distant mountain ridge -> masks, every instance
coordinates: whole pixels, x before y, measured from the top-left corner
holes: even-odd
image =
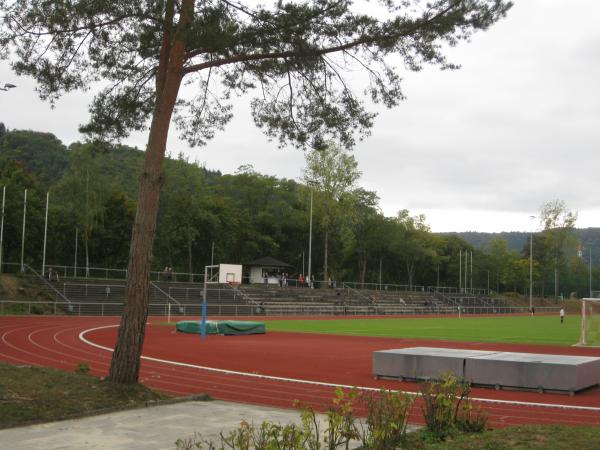
[[[484,248],[491,240],[498,237],[506,240],[508,244],[508,248],[511,250],[521,251],[527,243],[529,234],[528,232],[502,232],[498,233],[476,232],[469,231],[469,232],[439,233],[445,235],[455,235],[465,240],[478,249]],[[587,261],[589,257],[589,250],[591,247],[592,255],[592,264],[595,266],[600,265],[600,228],[583,228],[574,230],[575,234],[581,243],[583,250],[583,256]]]

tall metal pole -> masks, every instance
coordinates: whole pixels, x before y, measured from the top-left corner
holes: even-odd
[[[214,265],[214,241],[212,242],[211,255],[211,265]]]
[[[24,273],[24,254],[25,238],[26,218],[27,196],[27,189],[25,189],[24,194],[24,206],[23,211],[22,232],[21,254],[21,260],[20,271]]]
[[[201,341],[205,340],[206,336],[206,323],[207,301],[207,284],[208,270],[206,266],[205,267],[204,275],[203,298],[202,308],[201,329]]]
[[[462,249],[459,249],[459,292],[462,292]]]
[[[468,268],[468,251],[466,248],[465,253],[465,258],[464,277],[464,286],[465,292],[468,292],[467,276]]]
[[[3,235],[4,221],[5,199],[6,186],[3,187],[2,204],[1,214],[0,225],[0,274],[2,271],[2,267],[3,245]]]
[[[309,243],[308,266],[308,276],[307,281],[308,285],[312,287],[312,280],[311,276],[312,272],[311,270],[312,264],[311,266],[312,260],[312,233],[313,199],[313,190],[311,186],[310,201],[310,208],[309,231]]]
[[[591,299],[592,297],[592,250],[590,246],[589,253],[589,293]]]
[[[380,257],[379,274],[379,289],[381,292],[382,282],[382,258]]]
[[[45,276],[45,269],[46,253],[47,237],[48,217],[49,195],[49,191],[47,192],[46,205],[45,218],[44,239],[43,250],[42,271],[42,276]]]
[[[471,250],[470,259],[470,286],[472,292],[473,290],[473,253]]]
[[[529,306],[530,312],[533,312],[533,308],[532,287],[532,267],[533,267],[532,263],[533,235],[533,225],[531,225],[530,230],[530,276],[529,297]],[[534,219],[536,217],[534,216],[530,216],[530,220]]]
[[[74,266],[74,277],[76,277],[77,269],[77,264],[78,258],[77,260],[78,246],[78,228],[76,228],[75,243],[75,247]]]

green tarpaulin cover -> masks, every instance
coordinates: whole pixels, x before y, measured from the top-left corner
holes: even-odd
[[[244,321],[239,321],[230,320],[226,321],[206,321],[206,334],[236,335],[257,334],[266,334],[266,328],[264,322]],[[201,321],[181,321],[176,324],[177,331],[188,333],[192,333],[201,334]]]

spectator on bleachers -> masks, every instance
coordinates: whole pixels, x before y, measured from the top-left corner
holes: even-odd
[[[57,272],[53,270],[54,269],[50,267],[48,270],[47,275],[47,277],[50,282],[54,281],[58,282],[59,281],[59,277]]]

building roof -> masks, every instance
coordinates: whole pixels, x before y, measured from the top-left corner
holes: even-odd
[[[257,267],[255,266],[265,267],[282,268],[293,267],[293,266],[284,262],[278,260],[272,257],[262,257],[250,262],[243,264],[247,266],[252,266]]]

